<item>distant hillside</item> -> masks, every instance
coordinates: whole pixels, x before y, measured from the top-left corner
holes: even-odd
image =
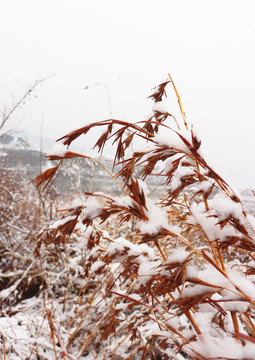
[[[108,173],[98,164],[89,160],[76,158],[70,161],[65,161],[59,176],[54,179],[54,186],[57,192],[66,194],[72,191],[86,192],[95,191],[112,191],[116,193],[119,193],[119,188]],[[31,181],[42,171],[54,165],[54,162],[51,162],[46,159],[46,153],[36,149],[32,149],[28,143],[20,136],[9,135],[0,139],[0,164],[2,168],[4,168],[19,172],[27,181]],[[110,171],[112,170],[112,160],[104,158],[100,159],[102,165]]]
[[[57,193],[67,194],[74,191],[81,192],[85,192],[100,191],[118,194],[122,191],[120,188],[107,172],[98,164],[89,160],[76,158],[69,161],[65,161],[59,176],[55,179],[53,185]],[[0,139],[0,166],[21,173],[22,177],[29,181],[33,180],[39,174],[41,170],[54,166],[54,162],[51,162],[46,159],[46,152],[41,153],[40,150],[32,149],[28,143],[20,136],[10,135]],[[245,207],[245,210],[255,215],[255,191],[251,189],[242,190],[240,195]],[[148,184],[151,194],[159,195],[162,190],[161,179],[154,177],[149,179]],[[105,168],[111,172],[112,168],[112,159],[101,158],[100,161]]]

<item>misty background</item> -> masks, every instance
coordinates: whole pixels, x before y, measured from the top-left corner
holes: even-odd
[[[54,141],[69,131],[91,122],[113,117],[133,121],[144,120],[151,109],[152,103],[148,96],[152,93],[151,89],[167,79],[170,72],[181,96],[188,122],[193,124],[202,140],[202,150],[208,162],[229,182],[236,187],[254,187],[255,179],[254,143],[255,83],[255,52],[254,48],[255,26],[255,2],[247,0],[240,1],[218,0],[212,2],[200,0],[178,2],[170,0],[149,1],[95,0],[60,0],[0,0],[0,103],[2,112],[12,106],[37,79],[47,78],[15,113],[7,126],[20,132],[37,147],[42,132],[44,149],[54,146]],[[168,99],[171,113],[181,119],[176,98],[170,89]],[[86,150],[90,148],[96,139],[82,138],[79,145]]]

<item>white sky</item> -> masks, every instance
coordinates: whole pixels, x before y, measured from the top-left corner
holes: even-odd
[[[147,98],[151,93],[151,89],[167,78],[167,73],[171,73],[182,99],[188,121],[194,125],[202,140],[202,149],[209,163],[234,186],[255,186],[254,136],[255,128],[255,0],[249,0],[178,0],[42,0],[0,0],[0,90],[2,107],[11,105],[12,97],[18,98],[36,79],[57,73],[35,91],[38,98],[32,99],[16,114],[15,125],[29,133],[39,134],[43,117],[43,136],[55,139],[63,135],[68,131],[92,121],[102,120],[110,116],[105,87],[108,89],[113,115],[132,121],[144,119],[153,104]],[[169,96],[172,112],[180,118],[175,97]]]

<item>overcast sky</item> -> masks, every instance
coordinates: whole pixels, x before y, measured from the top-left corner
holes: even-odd
[[[43,118],[43,136],[55,139],[74,129],[92,121],[103,120],[111,115],[133,121],[144,120],[151,108],[152,102],[147,98],[154,86],[165,80],[170,72],[180,93],[188,121],[194,125],[202,139],[203,152],[209,163],[234,186],[241,187],[249,186],[255,188],[254,134],[255,130],[255,0],[178,0],[124,0],[0,0],[0,82],[1,106],[11,106],[11,102],[16,99],[37,79],[55,74],[37,89],[35,98],[31,98],[13,118],[13,124],[29,134],[39,134]],[[180,118],[175,98],[170,94],[169,101],[175,115]]]

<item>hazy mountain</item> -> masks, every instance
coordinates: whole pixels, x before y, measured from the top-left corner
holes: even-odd
[[[73,191],[85,192],[100,191],[108,193],[120,193],[121,189],[108,173],[97,163],[90,160],[77,158],[70,161],[65,161],[59,174],[54,181],[53,185],[58,193],[67,194]],[[46,151],[41,152],[38,139],[34,138],[34,143],[29,143],[21,134],[15,135],[7,135],[4,137],[0,137],[0,165],[5,168],[17,171],[28,181],[32,180],[42,171],[56,164],[56,162],[51,162],[46,159]],[[240,195],[246,211],[255,214],[255,191],[251,189],[241,190]],[[160,185],[160,179],[155,177],[148,183],[151,193],[159,194],[162,189],[162,185]],[[100,161],[104,167],[111,171],[112,167],[112,159],[103,157]],[[53,143],[48,139],[44,139],[43,142],[48,145],[48,149],[53,147]]]

